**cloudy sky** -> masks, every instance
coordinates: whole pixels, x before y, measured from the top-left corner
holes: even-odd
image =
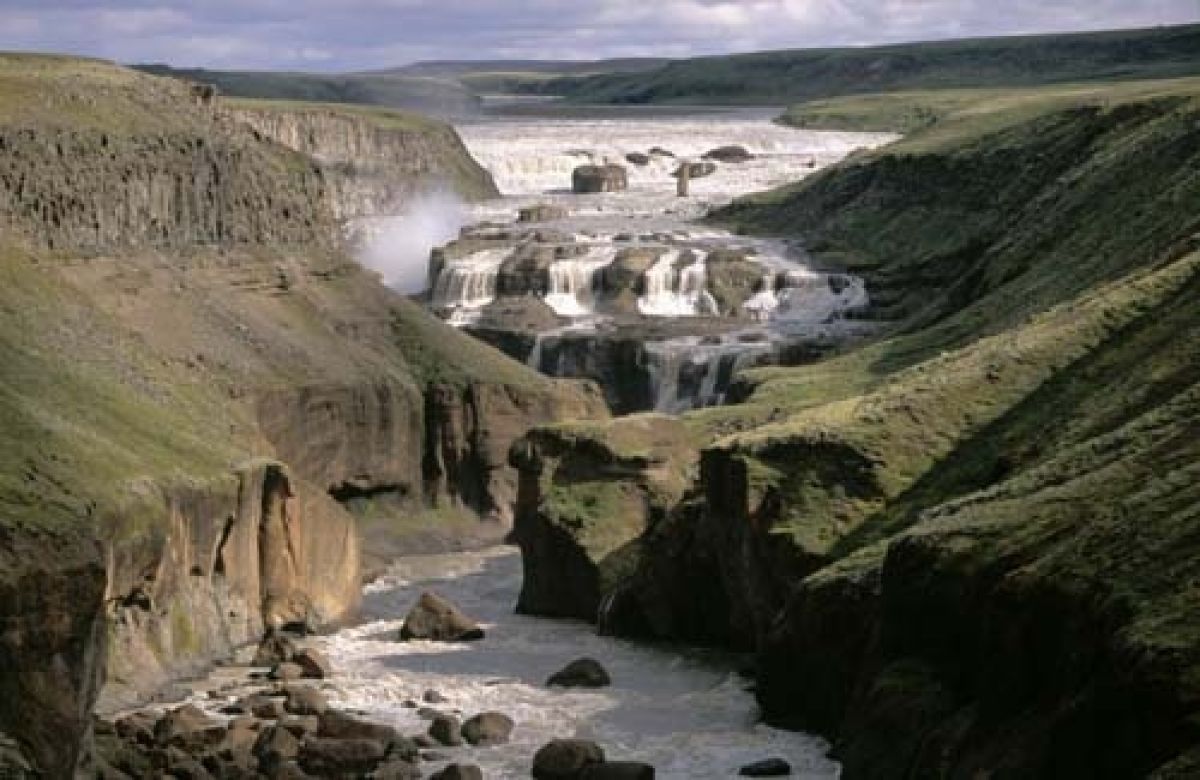
[[[0,49],[43,50],[95,55],[126,62],[156,62],[222,68],[341,70],[387,67],[425,59],[533,58],[590,59],[621,56],[679,56],[759,49],[868,44],[967,36],[1132,27],[1189,22],[1200,20],[1200,0],[194,0],[0,0]]]

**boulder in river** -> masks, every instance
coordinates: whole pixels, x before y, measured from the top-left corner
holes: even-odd
[[[741,163],[754,159],[754,155],[742,146],[736,145],[726,145],[711,150],[702,155],[702,159],[730,163]]]
[[[605,762],[585,767],[577,776],[578,780],[654,780],[656,773],[653,766],[642,762],[622,761],[620,762]]]
[[[623,166],[614,164],[599,165],[586,165],[575,168],[572,174],[572,188],[574,193],[581,194],[624,191],[628,188],[628,182],[627,171]]]
[[[647,151],[650,156],[657,156],[673,158],[676,156],[673,152],[659,146],[654,146]]]
[[[633,152],[625,155],[625,160],[631,164],[639,166],[645,166],[649,163],[651,159],[649,155],[638,152]]]
[[[417,602],[408,614],[400,631],[400,640],[426,639],[436,641],[453,641],[457,642],[478,640],[484,638],[484,632],[475,621],[464,614],[452,603],[432,592],[427,591],[422,593]]]
[[[471,764],[451,764],[430,776],[430,780],[483,780],[483,775],[482,771],[478,766]]]
[[[461,728],[461,733],[464,739],[473,746],[487,746],[507,743],[514,726],[513,720],[503,713],[491,711],[478,714],[467,720]]]
[[[546,682],[547,686],[598,688],[611,685],[611,679],[605,668],[596,660],[589,658],[581,658],[570,662],[567,666],[550,676]]]
[[[442,745],[450,747],[460,746],[463,740],[460,732],[461,725],[458,719],[449,714],[440,714],[433,719],[427,734]]]
[[[739,776],[752,777],[775,777],[791,775],[791,767],[788,762],[780,758],[768,758],[742,767],[739,771]]]
[[[586,767],[604,762],[605,756],[603,749],[595,742],[578,739],[556,739],[542,746],[534,755],[532,767],[532,777],[536,780],[572,780]]]

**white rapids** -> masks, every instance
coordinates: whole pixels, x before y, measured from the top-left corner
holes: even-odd
[[[635,760],[653,764],[660,779],[732,778],[742,765],[774,755],[791,762],[795,778],[837,778],[839,765],[826,757],[827,745],[815,736],[774,729],[758,723],[754,700],[728,658],[713,653],[679,652],[596,635],[592,627],[577,621],[551,621],[512,613],[521,579],[520,555],[508,547],[479,552],[409,557],[396,562],[385,576],[365,589],[364,623],[323,640],[336,674],[325,685],[333,705],[356,709],[407,734],[424,732],[429,724],[404,702],[419,701],[426,690],[436,689],[450,701],[440,709],[461,712],[463,719],[486,709],[504,712],[516,721],[510,744],[485,748],[438,748],[449,760],[476,763],[488,778],[528,778],[534,752],[552,738],[576,737],[600,742],[610,760]],[[485,626],[486,639],[463,645],[396,641],[403,615],[426,587],[451,599]],[[581,656],[595,657],[609,670],[613,686],[596,690],[547,689],[543,680],[570,661]],[[426,772],[441,764],[424,764]]]

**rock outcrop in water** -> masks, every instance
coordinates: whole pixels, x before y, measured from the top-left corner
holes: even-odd
[[[572,188],[575,193],[582,194],[624,191],[628,188],[627,170],[622,166],[614,164],[605,165],[588,165],[577,167],[572,173]]]
[[[600,436],[594,427],[582,425],[567,429],[534,431],[513,448],[512,458],[521,475],[513,537],[521,547],[525,574],[517,609],[525,613],[595,620],[603,597],[628,578],[638,562],[638,538],[680,495],[685,486],[679,461],[688,459],[688,432],[676,419],[655,415],[625,416]]]
[[[436,321],[353,263],[337,246],[337,196],[322,165],[192,101],[187,85],[131,73],[103,62],[10,54],[0,58],[0,221],[0,347],[6,367],[0,401],[5,456],[0,491],[0,555],[6,563],[0,610],[10,628],[0,639],[1,738],[6,768],[24,764],[50,776],[67,776],[87,752],[93,703],[117,707],[256,638],[269,626],[314,628],[354,613],[365,562],[360,564],[359,537],[381,556],[414,539],[496,538],[504,533],[516,476],[504,462],[510,442],[536,421],[605,414],[602,399],[588,388],[549,381]],[[401,171],[405,147],[424,154],[416,138],[387,149]],[[436,146],[453,133],[444,127],[428,140]]]
[[[631,512],[608,531],[639,553],[635,572],[587,594],[586,606],[603,602],[601,628],[621,633],[716,643],[759,651],[758,696],[771,721],[830,734],[847,777],[942,776],[1186,776],[1200,747],[1195,673],[1200,656],[1190,583],[1197,574],[1196,518],[1200,365],[1195,352],[1200,255],[1194,215],[1183,204],[1198,200],[1195,96],[1186,93],[1066,108],[1051,100],[1040,115],[970,120],[845,163],[793,189],[737,204],[722,215],[746,228],[804,234],[810,249],[846,260],[872,286],[875,311],[903,323],[890,336],[804,369],[769,369],[746,376],[741,405],[686,415],[681,422],[701,444],[699,477],[649,524]],[[517,447],[525,464],[585,462],[621,421],[578,436],[569,427],[535,431]],[[539,518],[522,547],[583,550],[596,525],[549,524]],[[585,505],[595,489],[563,482],[554,506]],[[546,487],[522,473],[521,511],[545,502]],[[532,582],[566,581],[556,562],[534,555]],[[604,489],[615,496],[635,489],[644,478],[635,469]],[[576,573],[595,572],[596,563],[575,553]]]

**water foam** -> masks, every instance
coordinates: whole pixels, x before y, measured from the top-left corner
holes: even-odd
[[[826,757],[827,745],[813,736],[773,729],[757,723],[755,701],[732,670],[732,659],[712,652],[672,651],[596,635],[591,626],[575,621],[552,621],[513,614],[512,608],[521,579],[519,554],[509,548],[481,552],[407,558],[397,562],[383,579],[367,588],[364,607],[367,623],[323,639],[336,673],[328,683],[330,698],[336,706],[358,709],[409,734],[429,727],[405,701],[418,700],[426,689],[436,689],[450,700],[444,708],[457,709],[466,717],[483,710],[501,710],[515,720],[511,743],[489,748],[439,748],[449,759],[480,764],[486,777],[528,777],[532,754],[549,739],[572,737],[597,740],[611,758],[651,762],[665,779],[735,777],[740,765],[772,755],[790,760],[799,778],[836,778],[839,767]],[[431,587],[450,598],[483,623],[488,635],[483,641],[466,645],[395,641],[401,618],[422,589]],[[599,659],[613,676],[613,687],[592,691],[549,689],[543,685],[545,678],[569,661],[582,655]]]

